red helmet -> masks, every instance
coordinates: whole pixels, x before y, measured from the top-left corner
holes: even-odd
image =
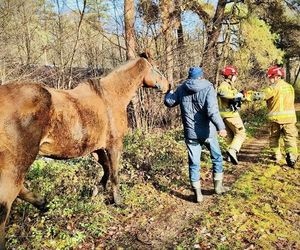
[[[283,68],[276,66],[272,66],[268,69],[267,73],[267,77],[270,78],[274,76],[279,76],[284,77],[285,73]]]
[[[236,67],[229,65],[227,66],[225,66],[221,73],[222,75],[228,77],[230,75],[236,75],[237,77],[238,73]]]

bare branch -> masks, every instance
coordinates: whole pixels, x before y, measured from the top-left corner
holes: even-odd
[[[76,0],[77,4],[78,10],[80,14],[80,19],[77,28],[77,33],[75,42],[72,53],[70,63],[71,72],[69,80],[69,87],[70,89],[71,79],[72,71],[72,67],[74,59],[74,57],[78,43],[80,35],[80,30],[81,26],[84,16],[86,8],[87,2],[87,0],[84,0],[83,3],[83,7],[81,12],[79,5],[78,0]]]

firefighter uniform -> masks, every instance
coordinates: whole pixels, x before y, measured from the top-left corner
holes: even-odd
[[[218,94],[218,99],[221,117],[222,117],[225,124],[228,135],[228,139],[230,144],[229,148],[233,149],[237,152],[239,152],[242,145],[246,138],[246,133],[244,125],[239,113],[233,106],[232,102],[236,97],[240,93],[233,85],[230,79],[225,79],[220,85],[217,90]]]
[[[280,149],[280,145],[279,140],[282,135],[284,142],[285,146],[285,150],[288,156],[292,158],[292,160],[296,160],[298,156],[297,143],[298,131],[296,125],[297,120],[294,105],[294,101],[295,97],[294,88],[289,84],[280,78],[276,83],[266,88],[260,93],[256,93],[253,99],[261,99],[266,100],[269,113],[268,114],[268,118],[270,122],[270,146],[274,154],[275,158],[279,161],[282,157]]]

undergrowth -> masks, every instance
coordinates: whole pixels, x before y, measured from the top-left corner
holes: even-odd
[[[136,131],[126,136],[124,142],[124,149],[120,165],[120,185],[121,193],[124,199],[124,207],[117,207],[111,204],[111,194],[110,190],[104,192],[98,185],[103,173],[101,168],[93,159],[89,157],[68,161],[57,161],[41,158],[35,161],[28,174],[25,183],[28,188],[46,197],[48,201],[48,212],[43,214],[31,205],[17,199],[13,205],[7,229],[7,249],[90,249],[101,248],[104,241],[130,228],[126,229],[128,222],[138,225],[134,230],[145,227],[150,219],[160,218],[166,213],[170,213],[175,205],[171,194],[176,193],[182,195],[187,189],[190,195],[186,147],[181,129],[168,131],[159,130],[154,133],[145,133],[141,131]],[[232,191],[223,197],[200,218],[194,218],[189,222],[191,226],[184,229],[177,238],[174,248],[183,249],[199,248],[204,249],[247,249],[257,248],[270,249],[274,248],[287,249],[294,249],[299,248],[299,199],[299,170],[286,170],[265,161],[264,165],[253,165],[235,184]],[[266,111],[257,107],[248,107],[249,111],[245,120],[247,130],[249,135],[256,133],[265,121],[263,117]],[[211,164],[207,150],[204,150],[202,165],[202,179],[211,183]],[[222,151],[226,149],[225,141],[221,140]],[[113,249],[113,241],[107,244]]]
[[[182,241],[176,248],[183,249],[194,247],[202,249],[300,249],[300,244],[299,231],[300,227],[299,212],[300,206],[299,202],[300,198],[300,190],[298,181],[300,176],[299,169],[287,169],[271,164],[269,165],[256,165],[248,172],[243,175],[235,184],[231,192],[219,199],[218,203],[212,207],[204,217],[196,218],[191,223],[192,227],[185,229],[182,233]]]
[[[124,150],[120,166],[121,183],[120,188],[124,200],[125,208],[121,208],[111,205],[111,191],[103,192],[98,185],[103,173],[101,167],[90,157],[67,161],[58,161],[42,158],[35,161],[26,177],[25,187],[46,197],[48,201],[48,212],[43,214],[31,205],[18,199],[14,202],[7,229],[7,245],[9,249],[73,249],[78,248],[91,249],[98,245],[97,239],[111,233],[107,230],[117,223],[120,223],[133,213],[140,214],[157,209],[159,214],[160,204],[167,203],[167,192],[172,188],[176,189],[188,184],[185,144],[180,131],[160,132],[153,134],[144,133],[138,131],[127,136],[124,142]],[[93,196],[98,188],[100,191],[97,195]]]
[[[268,111],[267,110],[266,103],[264,102],[255,102],[253,103],[246,103],[243,107],[242,111],[240,113],[245,126],[248,137],[253,137],[261,127],[267,124],[267,115]]]

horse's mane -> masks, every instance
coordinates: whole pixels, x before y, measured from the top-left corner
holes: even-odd
[[[110,78],[119,77],[119,74],[133,67],[140,58],[140,57],[137,58],[132,60],[128,62],[128,61],[114,69],[110,71],[106,74],[104,76],[87,79],[86,82],[98,95],[101,95],[103,91],[102,85],[103,85],[106,79]]]
[[[96,77],[98,78],[93,78],[87,79],[87,82],[86,82],[97,94],[101,96],[102,94],[101,79],[101,77]]]

